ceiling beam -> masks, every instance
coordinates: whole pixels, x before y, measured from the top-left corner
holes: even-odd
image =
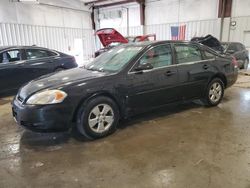
[[[140,1],[138,0],[124,0],[126,1],[122,1],[110,3],[98,5],[93,5],[94,8],[101,8],[113,6],[125,4],[130,3],[137,2],[135,3],[140,3]]]
[[[107,1],[111,1],[109,0],[95,0],[93,1],[92,1],[84,3],[85,6],[89,5],[93,5],[97,3],[102,3]]]

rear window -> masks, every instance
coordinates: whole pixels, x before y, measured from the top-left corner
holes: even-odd
[[[43,58],[54,56],[58,55],[57,54],[51,51],[46,50],[34,49],[27,49],[26,51],[26,55],[28,60]]]
[[[212,53],[208,51],[204,51],[205,58],[207,59],[211,59],[215,58],[215,55]]]
[[[191,62],[198,61],[202,60],[202,58],[201,53],[198,47],[196,46],[187,45],[183,44],[177,44],[176,46],[175,44],[176,55],[177,63],[179,63],[179,64]]]
[[[234,51],[238,51],[237,45],[235,44],[230,44],[228,47],[227,51],[231,50]]]

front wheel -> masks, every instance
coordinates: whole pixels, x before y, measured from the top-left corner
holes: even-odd
[[[221,79],[217,78],[214,79],[209,83],[206,91],[205,100],[205,104],[208,106],[214,106],[218,105],[221,101],[223,97],[224,93],[224,85]]]
[[[81,107],[78,115],[77,126],[78,131],[85,137],[89,139],[95,139],[104,137],[114,132],[118,123],[119,119],[119,111],[117,106],[115,102],[111,99],[107,97],[104,97],[100,96],[102,97],[97,97],[91,100],[86,104]]]

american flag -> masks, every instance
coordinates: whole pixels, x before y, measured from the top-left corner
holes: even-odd
[[[174,40],[185,40],[186,25],[183,25],[179,26],[171,26],[171,39]]]

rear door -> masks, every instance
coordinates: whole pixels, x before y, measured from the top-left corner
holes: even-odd
[[[240,45],[239,43],[230,43],[227,49],[227,52],[231,53],[236,59],[238,63],[239,67],[242,67],[244,62],[244,52],[241,50],[243,50]]]
[[[241,57],[244,62],[247,58],[248,60],[249,53],[245,46],[243,44],[239,43],[239,47],[241,50]]]
[[[200,49],[197,45],[193,44],[176,44],[174,45],[175,51],[175,56],[179,74],[180,90],[181,96],[183,100],[198,98],[202,96],[207,85],[208,81],[213,73],[209,70],[211,70],[211,62],[215,60],[214,58],[203,59],[203,55]]]
[[[243,46],[239,43],[236,43],[237,53],[236,51],[235,56],[238,62],[242,67],[246,58],[245,53]]]
[[[148,109],[167,104],[178,100],[178,74],[176,65],[173,64],[172,52],[170,44],[164,44],[153,47],[145,52],[137,62],[133,68],[128,74],[126,83],[129,83],[127,91],[128,104],[129,108],[135,111],[145,111]],[[134,69],[138,66],[145,63],[150,63],[153,67],[153,69],[138,72]]]
[[[48,50],[36,48],[27,48],[29,49],[25,49],[26,58],[26,62],[23,64],[23,68],[27,70],[26,71],[28,74],[26,78],[27,81],[29,81],[38,77],[55,71],[56,66],[54,62],[59,58],[59,55],[53,52],[48,51]]]

